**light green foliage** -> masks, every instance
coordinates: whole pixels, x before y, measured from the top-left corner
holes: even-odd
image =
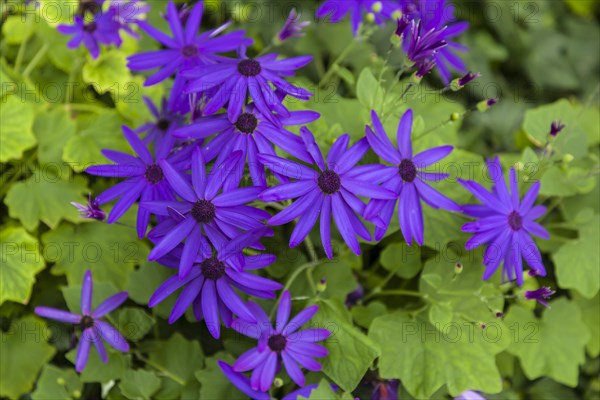
[[[34,116],[34,111],[33,107],[14,96],[8,96],[7,100],[3,102],[2,107],[0,107],[0,131],[3,133],[0,136],[0,162],[6,162],[10,160],[19,159],[23,156],[23,152],[33,147],[36,143],[36,139],[32,131]]]

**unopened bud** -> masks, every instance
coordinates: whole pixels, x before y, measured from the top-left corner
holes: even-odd
[[[64,386],[66,383],[65,379],[61,377],[58,377],[56,381],[58,385]]]
[[[455,265],[455,272],[456,274],[460,274],[463,270],[463,266],[462,263],[458,262]]]
[[[375,13],[379,13],[382,11],[383,7],[382,3],[379,1],[377,1],[372,5],[371,10]]]
[[[81,394],[82,395],[80,391],[79,390],[75,390],[72,392],[72,396],[74,399],[78,399],[81,398]]]
[[[367,22],[373,23],[374,21],[375,23],[375,15],[373,13],[369,12],[368,14],[367,12],[366,18]]]
[[[451,112],[450,120],[454,122],[459,120],[460,118],[460,114],[457,112],[453,112],[452,114]]]
[[[565,164],[567,164],[573,161],[574,157],[572,154],[568,153],[564,155],[562,159]]]
[[[490,108],[498,102],[498,100],[496,99],[487,99],[489,100],[485,100],[478,103],[477,106],[478,111],[483,112],[487,111]]]
[[[495,314],[496,317],[498,318],[502,318],[504,317],[504,313],[500,311],[496,311]]]
[[[458,91],[463,88],[467,84],[480,76],[480,73],[472,73],[470,72],[460,78],[457,78],[452,81],[450,85],[451,90],[454,91]]]
[[[281,378],[277,377],[276,377],[273,382],[274,386],[277,388],[279,388],[283,386],[284,384],[283,380]]]
[[[324,292],[327,288],[327,283],[325,278],[323,278],[317,283],[316,288],[317,292],[322,293],[320,292]]]
[[[482,330],[485,330],[487,326],[485,323],[481,322],[480,321],[479,326]]]

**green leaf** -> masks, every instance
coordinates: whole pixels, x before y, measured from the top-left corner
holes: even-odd
[[[105,383],[117,379],[121,379],[129,367],[130,363],[130,356],[117,351],[111,348],[109,345],[105,344],[108,354],[108,361],[106,364],[102,362],[96,351],[95,347],[91,346],[88,361],[85,368],[80,375],[80,379],[84,382],[96,382]],[[67,353],[65,357],[75,365],[76,353],[76,348]]]
[[[409,279],[415,276],[421,270],[421,261],[420,248],[416,246],[409,246],[404,242],[400,243],[393,243],[388,246],[381,252],[380,259],[381,264],[387,271],[395,271],[398,276],[405,279]]]
[[[93,276],[92,305],[92,309],[94,309],[102,302],[109,297],[117,293],[118,291],[114,284],[107,282],[98,282],[95,276]],[[71,312],[79,314],[81,311],[81,282],[78,286],[77,284],[61,288],[62,293],[68,308]]]
[[[379,83],[373,74],[370,68],[364,68],[360,74],[356,86],[357,97],[361,104],[369,110],[376,109],[380,109],[383,99],[384,91],[379,84]]]
[[[574,391],[547,378],[543,378],[535,382],[528,392],[528,397],[532,400],[555,400],[574,399],[578,397]]]
[[[132,400],[141,399],[151,399],[153,394],[161,387],[161,381],[153,372],[142,370],[129,370],[124,374],[119,386],[124,396]]]
[[[31,398],[35,400],[62,399],[77,399],[81,397],[83,385],[78,376],[72,369],[61,369],[49,364],[43,367],[42,372],[36,384],[36,390],[32,393]]]
[[[359,305],[352,307],[351,312],[354,320],[356,324],[366,329],[368,329],[375,318],[381,315],[387,314],[387,309],[384,303],[373,301],[366,306]]]
[[[195,376],[201,385],[199,393],[199,399],[231,399],[240,398],[241,392],[236,389],[222,372],[217,363],[218,359],[224,361],[230,364],[234,362],[233,357],[227,353],[219,352],[212,357],[206,358],[206,364],[205,368],[196,372]]]
[[[155,322],[154,319],[141,308],[125,307],[118,310],[118,326],[124,337],[130,341],[138,341],[144,337],[151,329]]]
[[[26,393],[30,392],[41,368],[54,356],[55,349],[46,342],[50,335],[50,331],[43,320],[32,316],[28,316],[21,319],[14,321],[7,332],[0,331],[0,395],[15,399]]]
[[[422,314],[414,318],[403,311],[375,318],[369,330],[369,337],[381,346],[381,354],[378,365],[381,379],[401,379],[403,384],[411,395],[417,398],[429,398],[445,384],[451,396],[457,396],[465,390],[477,390],[489,393],[497,393],[502,389],[501,378],[495,363],[495,355],[501,352],[509,343],[506,336],[507,328],[502,324],[497,322],[493,332],[481,329],[471,323],[452,324],[441,331],[429,323]]]
[[[591,299],[587,299],[577,293],[573,293],[573,299],[580,309],[582,313],[583,321],[587,326],[591,334],[588,342],[586,346],[588,352],[591,357],[597,357],[600,353],[600,294]]]
[[[159,264],[147,261],[143,261],[139,269],[130,272],[128,280],[129,283],[127,288],[130,298],[139,304],[143,305],[147,305],[150,298],[156,289],[169,278],[173,276],[174,271]],[[167,319],[170,314],[176,300],[176,296],[171,296],[152,309],[157,315]]]
[[[579,233],[579,238],[560,247],[558,251],[551,256],[556,266],[556,273],[559,286],[563,288],[575,289],[585,297],[590,298],[594,297],[598,292],[600,288],[600,254],[598,251],[598,243],[600,243],[600,215],[596,214],[593,218],[589,220],[584,224],[580,226]]]
[[[0,231],[0,240],[2,251],[0,258],[0,305],[8,300],[14,301],[27,304],[31,295],[32,288],[35,282],[35,275],[45,267],[45,263],[39,251],[39,243],[37,239],[29,234],[21,227],[6,227]]]
[[[31,148],[36,144],[36,140],[32,130],[34,119],[34,108],[28,103],[26,103],[15,96],[9,96],[3,103],[0,109],[0,130],[2,133],[0,136],[0,162],[6,162],[13,159],[19,159],[23,156],[23,152]]]
[[[7,44],[12,45],[19,45],[26,41],[32,34],[36,26],[31,19],[26,21],[23,15],[12,15],[7,18],[2,25],[2,32]]]
[[[112,50],[107,52],[102,52],[100,56],[95,60],[88,61],[83,67],[82,72],[83,80],[88,84],[93,85],[96,91],[102,94],[109,91],[115,94],[113,97],[118,97],[119,92],[125,90],[127,84],[131,82],[131,75],[126,65],[126,56],[119,51]]]
[[[92,271],[95,282],[111,282],[120,290],[125,290],[128,285],[129,272],[133,270],[134,266],[145,260],[149,252],[147,245],[138,239],[134,229],[127,226],[114,224],[110,225],[103,223],[94,222],[79,225],[63,224],[56,229],[42,235],[46,260],[55,263],[51,271],[56,275],[66,275],[69,285],[73,286],[81,284],[84,272],[88,269]]]
[[[63,162],[62,157],[63,150],[67,141],[76,134],[76,125],[74,120],[70,118],[67,112],[62,108],[56,108],[55,110],[48,112],[37,114],[34,122],[33,129],[38,141],[38,162],[42,166],[42,170],[55,169],[59,171],[62,179],[69,178],[67,164]]]
[[[31,231],[37,229],[40,221],[45,223],[49,228],[56,228],[61,220],[65,220],[77,223],[81,221],[78,210],[69,203],[78,200],[88,191],[84,180],[79,178],[66,181],[61,179],[52,169],[48,170],[35,169],[33,176],[26,180],[14,184],[7,193],[5,203],[8,207],[10,216],[19,219],[25,228]]]
[[[91,165],[111,163],[101,154],[101,149],[109,149],[131,153],[131,150],[121,131],[121,126],[125,121],[114,111],[106,111],[101,113],[86,127],[68,140],[65,145],[63,153],[63,160],[71,164],[72,168],[77,172],[81,172]]]
[[[312,277],[314,282],[319,282],[322,278],[327,282],[326,289],[320,294],[324,298],[335,298],[343,301],[357,286],[356,279],[349,264],[342,259],[338,259],[336,263],[325,262],[315,267],[312,271]],[[296,296],[309,296],[313,293],[305,274],[295,280],[289,291]]]
[[[532,311],[517,305],[511,307],[505,318],[506,325],[510,327],[513,341],[507,351],[518,357],[528,379],[532,380],[544,376],[550,377],[556,381],[571,387],[577,386],[579,367],[585,360],[585,346],[591,336],[582,320],[581,312],[575,304],[563,298],[551,302],[552,307],[544,311],[541,319],[537,319]]]
[[[332,399],[336,399],[340,397],[335,393],[331,387],[331,384],[324,379],[321,379],[317,387],[311,391],[310,395],[307,400],[317,400]],[[299,399],[307,399],[304,397],[300,396]]]
[[[329,355],[320,361],[323,367],[322,371],[333,381],[345,391],[351,391],[355,389],[374,360],[380,353],[377,344],[359,330],[346,321],[345,317],[338,312],[340,305],[328,300],[322,300],[318,302],[320,308],[314,319],[315,323],[322,327],[329,329],[332,333],[331,337],[324,343],[329,351]]]

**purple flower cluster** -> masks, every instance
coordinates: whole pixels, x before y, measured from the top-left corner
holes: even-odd
[[[121,29],[133,37],[139,37],[132,26],[140,22],[144,15],[149,11],[149,7],[139,0],[89,0],[80,2],[72,25],[64,24],[58,26],[58,31],[63,34],[73,36],[68,43],[69,48],[77,48],[83,43],[94,59],[100,55],[100,45],[121,47],[122,41],[120,34]]]
[[[145,101],[155,120],[134,130],[123,126],[123,134],[135,155],[106,149],[101,153],[113,163],[88,167],[88,174],[123,179],[85,206],[76,205],[87,218],[105,219],[100,206],[116,200],[106,222],[113,224],[137,203],[137,235],[154,243],[148,258],[172,269],[174,274],[159,286],[148,301],[152,308],[179,290],[168,323],[175,323],[190,307],[196,320],[203,320],[212,337],[220,338],[222,325],[258,341],[256,346],[240,356],[234,364],[218,364],[234,385],[252,398],[266,398],[277,374],[283,370],[300,388],[306,384],[302,370],[319,371],[322,365],[314,359],[329,354],[325,346],[315,343],[329,338],[330,331],[317,327],[302,329],[319,310],[313,304],[290,319],[293,298],[287,290],[280,295],[275,326],[260,306],[247,298],[275,299],[284,285],[261,276],[260,270],[276,262],[276,256],[263,253],[262,238],[274,235],[273,227],[295,222],[288,245],[293,248],[303,242],[317,224],[325,257],[333,258],[332,224],[348,247],[358,256],[362,242],[381,241],[395,214],[407,245],[424,245],[425,232],[422,205],[454,212],[462,212],[479,220],[465,224],[462,229],[475,235],[467,243],[467,250],[487,243],[485,280],[504,262],[504,277],[522,283],[522,256],[537,274],[545,274],[539,251],[529,235],[547,238],[548,233],[534,220],[544,214],[544,206],[534,206],[540,183],[534,184],[520,201],[515,173],[512,169],[509,193],[498,159],[490,161],[490,169],[497,171],[491,192],[475,182],[461,181],[483,204],[460,206],[434,188],[436,182],[446,179],[448,174],[431,172],[430,167],[452,153],[452,146],[438,146],[415,154],[412,143],[413,111],[406,110],[400,120],[394,145],[375,111],[371,113],[372,126],[365,126],[365,136],[352,143],[350,134],[339,135],[325,156],[311,131],[304,125],[320,118],[317,112],[288,110],[284,100],[289,97],[307,101],[312,93],[285,80],[313,60],[309,55],[281,59],[276,53],[249,57],[246,48],[253,43],[242,31],[224,33],[229,24],[200,33],[204,2],[180,11],[170,0],[165,14],[171,33],[167,34],[136,18],[111,18],[122,29],[133,21],[163,48],[129,57],[129,68],[134,71],[154,71],[145,82],[149,86],[173,78],[172,90],[159,109],[149,98]],[[446,79],[444,63],[463,69],[449,48],[457,48],[448,40],[466,28],[463,24],[448,25],[445,15],[430,9],[443,6],[444,1],[393,1],[349,0],[324,2],[317,14],[337,21],[349,12],[356,31],[364,10],[374,14],[378,23],[392,18],[398,9],[405,15],[398,23],[407,54],[421,72],[437,64]],[[82,316],[39,308],[38,314],[83,326],[83,332],[108,332],[107,324],[97,319],[116,307],[122,297],[107,299],[93,314],[90,309],[91,278],[83,283]],[[77,370],[82,370],[91,341],[103,357],[101,341],[83,335],[77,360]],[[99,28],[89,33],[83,24],[81,40],[104,43]],[[299,28],[289,21],[280,41],[297,35]],[[370,149],[386,164],[362,162]],[[110,10],[138,2],[113,1]],[[126,346],[105,338],[115,348],[126,351]],[[300,125],[299,136],[286,128]],[[98,23],[108,14],[93,14]],[[265,210],[272,207],[280,210],[275,216]],[[531,298],[548,298],[547,292]]]

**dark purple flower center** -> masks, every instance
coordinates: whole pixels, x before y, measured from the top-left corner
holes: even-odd
[[[80,327],[82,331],[93,326],[94,325],[94,321],[92,317],[85,315],[87,316],[83,316],[79,324]]]
[[[213,256],[213,257],[209,258],[205,260],[200,263],[201,272],[206,279],[215,280],[219,279],[225,275],[225,267],[224,263],[220,261],[220,260]]]
[[[512,211],[508,216],[508,223],[512,230],[517,231],[521,229],[522,227],[522,216],[516,211]]]
[[[262,69],[260,63],[252,59],[243,59],[238,65],[238,72],[244,76],[249,77],[257,76],[261,73]]]
[[[98,4],[97,0],[80,0],[79,3],[79,15],[84,16],[85,13],[96,14],[100,11],[100,4]]]
[[[91,34],[95,32],[97,28],[97,24],[95,22],[91,22],[89,23],[84,25],[83,28],[84,31]]]
[[[214,205],[211,201],[207,200],[198,200],[192,207],[191,213],[194,219],[200,223],[208,223],[212,222],[215,216],[215,212],[216,210]]]
[[[258,122],[257,118],[253,114],[249,113],[242,113],[239,117],[235,124],[236,128],[241,132],[248,134],[253,133],[257,126]]]
[[[278,353],[284,350],[286,346],[287,342],[287,341],[286,337],[281,334],[275,334],[268,339],[268,345],[271,350]]]
[[[321,174],[318,178],[318,184],[319,188],[324,192],[322,193],[331,194],[335,193],[340,190],[341,183],[339,175],[335,172],[331,170],[327,169],[321,173]]]
[[[156,164],[152,164],[146,168],[146,170],[144,174],[145,179],[149,182],[153,184],[157,184],[158,183],[164,179],[164,175],[162,170],[160,166]]]
[[[158,120],[156,124],[159,130],[163,131],[163,132],[167,131],[170,125],[170,123],[169,119],[163,117],[159,119]]]
[[[184,57],[189,58],[194,57],[198,55],[198,48],[195,46],[191,44],[187,44],[189,45],[185,45],[181,50],[181,54],[182,53]]]
[[[399,172],[401,177],[404,182],[413,182],[417,174],[417,170],[415,164],[409,159],[402,159],[399,168]]]

